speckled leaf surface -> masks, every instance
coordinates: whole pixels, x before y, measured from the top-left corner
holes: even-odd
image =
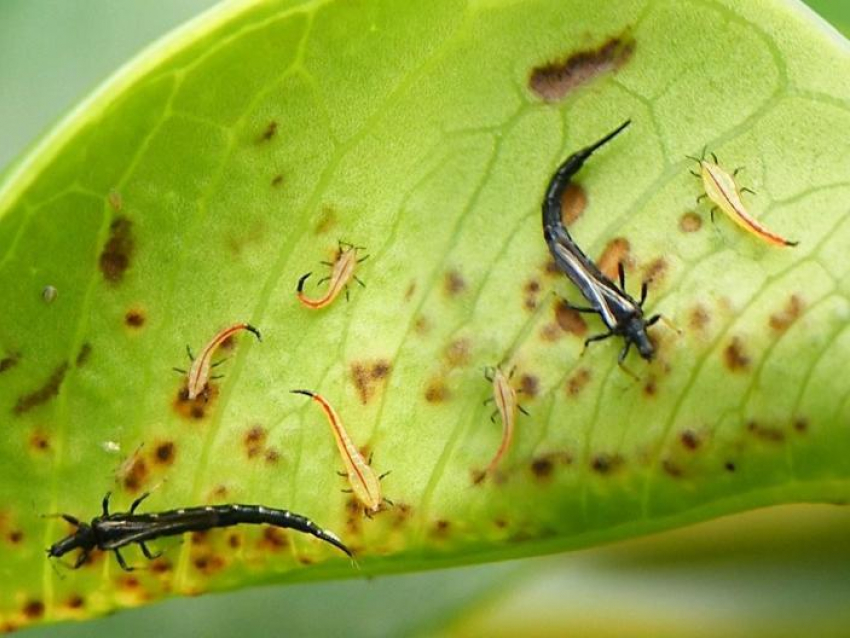
[[[850,63],[847,44],[794,2],[532,1],[433,2],[281,2],[225,5],[146,53],[77,110],[10,172],[0,190],[0,281],[7,307],[0,318],[0,410],[4,414],[0,490],[0,623],[9,629],[40,620],[83,617],[169,595],[227,589],[257,583],[363,575],[513,557],[583,546],[771,503],[847,500],[848,488],[848,301]],[[39,515],[59,511],[92,518],[108,489],[118,510],[148,489],[147,511],[225,502],[262,503],[303,513],[338,534],[357,552],[359,568],[313,538],[243,528],[155,544],[166,553],[146,570],[125,574],[105,555],[61,579],[44,558],[44,548],[69,530],[65,524]],[[631,289],[651,277],[648,310],[663,313],[673,325],[651,328],[660,353],[656,361],[627,360],[638,381],[616,367],[618,342],[581,346],[602,324],[564,311],[552,291],[577,301],[575,289],[548,267],[538,208],[549,174],[566,154],[596,139],[628,116],[634,125],[588,164],[570,202],[572,233],[592,257],[625,258]],[[712,226],[685,158],[707,145],[758,194],[746,199],[759,220],[801,244],[789,250],[762,245],[721,218]],[[331,434],[317,407],[288,391],[301,386],[321,392],[336,405],[357,444],[370,450],[394,507],[368,520],[350,506]],[[367,247],[370,259],[357,268],[366,285],[318,313],[299,306],[293,293],[298,277],[330,257],[339,238]],[[508,359],[526,407],[500,481],[473,482],[499,444],[499,425],[491,423],[483,367]],[[187,343],[197,351],[219,328],[246,319],[263,330],[264,341],[235,343],[207,402],[180,400]],[[139,566],[145,559],[129,548],[128,561]]]

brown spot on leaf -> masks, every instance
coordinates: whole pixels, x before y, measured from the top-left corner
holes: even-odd
[[[278,124],[276,120],[271,120],[264,130],[260,138],[260,142],[270,141],[276,134],[278,129]]]
[[[591,461],[591,468],[596,472],[602,475],[608,475],[613,473],[617,470],[624,464],[624,460],[622,456],[618,454],[601,453],[593,457]]]
[[[702,220],[700,216],[694,212],[690,211],[682,215],[679,222],[679,227],[682,232],[691,233],[700,230],[702,224]]]
[[[425,392],[425,399],[430,403],[440,403],[449,400],[452,394],[442,379],[433,379],[428,385]]]
[[[564,332],[557,322],[557,320],[544,325],[541,329],[540,334],[543,341],[550,342],[555,342],[564,336]]]
[[[774,427],[764,426],[753,420],[752,420],[747,423],[747,430],[756,437],[764,441],[777,443],[785,441],[785,433],[781,429]]]
[[[654,397],[658,391],[657,380],[654,374],[649,374],[646,381],[643,386],[643,393],[648,397]]]
[[[617,281],[619,277],[618,272],[618,267],[621,262],[625,268],[631,265],[630,248],[630,244],[626,238],[618,237],[611,240],[606,246],[597,263],[597,265],[601,272],[613,281]]]
[[[564,225],[569,226],[575,222],[582,214],[587,204],[587,195],[585,190],[579,185],[575,183],[570,183],[564,191],[561,198],[561,218]]]
[[[705,328],[710,321],[710,316],[707,310],[703,306],[698,304],[691,311],[689,321],[690,326],[695,330],[701,330]]]
[[[450,532],[451,524],[448,520],[440,519],[435,522],[432,528],[432,536],[440,538],[446,538]]]
[[[804,433],[808,430],[809,424],[808,419],[804,417],[798,417],[793,421],[793,426],[796,431],[800,433]]]
[[[770,316],[769,323],[770,327],[774,330],[781,333],[788,329],[800,316],[804,308],[803,300],[795,294],[789,298],[784,308],[780,311]]]
[[[431,329],[431,325],[428,319],[422,315],[419,315],[414,322],[414,329],[417,334],[422,335],[426,335]]]
[[[92,348],[91,344],[87,342],[83,343],[77,356],[75,363],[77,367],[82,367],[88,360],[90,356]]]
[[[351,376],[362,404],[365,405],[370,401],[377,391],[379,384],[383,383],[388,376],[391,369],[391,363],[384,359],[380,359],[370,362],[354,362],[351,366]]]
[[[568,333],[578,336],[584,336],[587,332],[587,325],[580,313],[569,307],[565,301],[561,299],[557,303],[555,307],[555,319],[562,330]]]
[[[242,542],[242,538],[239,534],[234,532],[228,535],[227,540],[228,546],[232,549],[237,549],[241,546]]]
[[[150,473],[147,464],[141,455],[135,454],[127,460],[119,471],[119,479],[126,490],[131,493],[135,493],[139,491]]]
[[[544,480],[550,478],[554,470],[554,465],[551,459],[546,456],[534,458],[530,466],[530,469],[532,473],[536,478]]]
[[[736,470],[736,465],[735,463],[731,461],[727,461],[724,465],[724,469],[729,472],[735,472]]]
[[[272,465],[276,464],[280,459],[280,452],[275,448],[271,447],[266,449],[266,451],[264,455],[264,459],[267,464]]]
[[[467,285],[465,280],[459,271],[453,269],[446,273],[444,279],[444,289],[447,295],[451,297],[455,297],[463,293],[466,289]]]
[[[44,613],[44,605],[42,601],[38,600],[29,600],[24,605],[22,610],[24,615],[30,620],[34,620],[42,617]]]
[[[662,281],[668,267],[668,262],[662,257],[658,257],[647,264],[644,269],[644,281],[651,283],[657,283]]]
[[[123,575],[118,579],[120,586],[126,589],[134,590],[140,586],[139,580],[134,576],[128,575]]]
[[[723,356],[725,364],[730,371],[737,372],[744,371],[749,367],[751,360],[744,348],[743,342],[739,337],[735,336],[723,352]]]
[[[78,594],[73,594],[68,597],[64,605],[70,609],[81,609],[84,605],[84,600],[82,596]]]
[[[679,438],[682,445],[687,449],[693,451],[699,448],[702,442],[698,433],[692,430],[689,429],[682,431]]]
[[[579,368],[567,379],[566,386],[566,390],[568,395],[573,397],[578,395],[591,379],[591,373],[589,369],[585,368]]]
[[[243,437],[243,444],[248,458],[254,458],[262,453],[265,449],[265,445],[267,438],[267,433],[266,429],[259,425],[254,425],[247,431]]]
[[[443,357],[449,368],[456,368],[468,365],[471,357],[471,341],[467,338],[460,338],[449,343],[444,350]]]
[[[405,293],[404,297],[404,301],[410,301],[414,294],[417,286],[415,281],[412,281],[409,285]]]
[[[182,417],[188,420],[201,420],[207,415],[219,393],[218,386],[209,381],[203,392],[193,400],[188,400],[188,390],[185,385],[180,388],[173,403],[174,410]]]
[[[275,527],[265,526],[259,544],[260,548],[272,551],[281,551],[289,546],[289,540],[283,531]]]
[[[120,283],[130,265],[134,244],[132,233],[132,223],[127,217],[119,216],[114,219],[110,227],[110,235],[101,253],[99,261],[100,269],[105,280],[110,283],[115,284]]]
[[[536,397],[539,392],[539,381],[538,377],[530,374],[523,374],[520,376],[519,383],[521,393],[531,398]]]
[[[24,538],[24,534],[22,530],[13,530],[8,533],[7,537],[8,541],[12,544],[20,544]]]
[[[225,563],[223,558],[215,554],[203,554],[193,558],[193,564],[196,569],[208,575],[224,569]]]
[[[578,51],[561,60],[545,64],[532,69],[529,79],[529,89],[546,103],[561,100],[574,90],[602,74],[615,71],[629,61],[636,45],[635,40],[626,33],[609,39],[596,49]]]
[[[544,274],[550,277],[556,277],[561,274],[562,274],[555,261],[551,258],[543,264],[543,270]]]
[[[47,452],[50,448],[50,443],[49,438],[46,432],[40,430],[36,430],[29,436],[29,445],[35,452]]]
[[[138,329],[144,326],[146,319],[144,311],[137,309],[129,309],[125,315],[125,324],[130,327]]]
[[[154,453],[153,458],[154,462],[163,465],[169,465],[174,462],[175,454],[175,444],[171,441],[162,441],[154,449]]]
[[[228,492],[227,486],[223,484],[219,484],[214,488],[210,494],[210,500],[216,501],[221,501],[227,498]]]
[[[43,386],[31,393],[21,396],[16,403],[13,409],[13,413],[19,415],[24,413],[47,402],[58,394],[61,385],[63,381],[68,368],[68,363],[63,363],[56,368]]]
[[[12,353],[0,360],[0,373],[5,372],[10,369],[17,365],[21,357],[20,353]]]
[[[664,459],[662,462],[662,468],[665,473],[670,476],[674,478],[679,478],[683,475],[683,471],[680,466],[670,459]]]
[[[283,174],[277,174],[272,178],[271,183],[272,187],[277,187],[279,186],[283,183],[284,179],[284,178]]]
[[[336,214],[334,208],[328,205],[323,206],[317,223],[315,229],[315,234],[319,235],[327,232],[333,228],[336,224]]]

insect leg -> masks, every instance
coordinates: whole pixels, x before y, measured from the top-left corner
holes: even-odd
[[[364,282],[358,277],[355,275],[354,274],[353,278],[361,287],[365,288],[366,286]]]
[[[146,498],[150,496],[150,492],[144,492],[140,497],[133,501],[130,508],[129,513],[133,514],[137,508]]]
[[[144,542],[139,542],[142,552],[147,559],[152,560],[156,559],[162,555],[162,551],[158,552],[154,554],[150,552],[149,548],[147,546]]]
[[[695,171],[691,169],[690,171],[689,169],[690,174],[699,179],[702,177]]]
[[[347,489],[342,489],[340,490],[342,493],[349,494],[353,493],[353,490],[349,488],[345,488]]]
[[[493,382],[495,373],[495,368],[491,367],[492,366],[488,366],[484,368],[484,375],[485,379],[489,382]]]
[[[102,500],[102,508],[103,516],[109,516],[109,501],[111,497],[111,492],[107,492]]]
[[[615,334],[610,331],[609,332],[587,338],[584,343],[584,348],[586,349],[590,343],[604,340],[609,338]]]
[[[498,410],[494,410],[491,415],[490,418],[491,422],[494,423],[495,423],[496,416],[497,416],[499,412]]]
[[[187,372],[186,370],[181,368],[173,367],[172,370],[181,374],[187,374]]]
[[[625,273],[623,263],[622,261],[618,261],[618,274],[620,286],[622,291],[625,291]]]
[[[748,187],[744,187],[739,190],[743,193],[748,193],[756,196],[756,192],[752,189]]]
[[[387,471],[378,476],[378,481],[382,480],[387,476],[391,474],[392,470],[388,470],[390,471]]]
[[[320,285],[325,282],[330,280],[330,278],[331,277],[327,276],[322,278],[317,282],[317,285]]]
[[[341,477],[346,478],[347,478],[348,474],[346,472],[340,471],[336,471],[336,474]]]
[[[598,312],[595,308],[582,307],[574,305],[565,298],[561,298],[563,303],[570,309],[577,312],[582,313],[596,313]]]
[[[79,569],[87,560],[89,556],[89,551],[84,550],[81,551],[72,567],[74,569]]]
[[[530,413],[522,406],[518,404],[517,403],[517,407],[520,412],[526,416],[530,416]]]
[[[659,321],[662,317],[662,315],[658,314],[651,316],[646,322],[644,326],[649,327],[653,325]]]
[[[390,507],[394,507],[394,502],[391,500],[385,497],[382,500],[382,502],[388,504]]]
[[[135,567],[129,567],[121,554],[118,549],[114,549],[113,551],[115,555],[117,561],[122,570],[129,572],[134,571]]]
[[[72,525],[76,527],[80,527],[80,521],[76,518],[70,515],[66,514],[61,514],[60,516],[67,522]]]
[[[493,396],[489,397],[482,402],[482,405],[487,405],[495,401],[495,397],[491,397]]]
[[[187,354],[190,360],[190,361],[194,361],[194,356],[189,345],[187,343],[186,348]]]
[[[696,198],[696,203],[698,204],[704,199],[708,196],[707,195],[706,193],[703,193]]]
[[[224,378],[225,375],[221,374],[219,375],[214,375],[210,376],[210,380],[217,380],[223,378]]]
[[[641,293],[639,304],[642,307],[646,299],[648,291],[648,281],[642,282]]]
[[[357,263],[361,263],[369,258],[371,256],[368,254],[361,257],[358,260],[357,258]]]
[[[618,363],[621,367],[626,358],[631,347],[632,343],[631,341],[627,339],[624,348],[622,349],[618,358]]]
[[[715,164],[719,164],[718,158],[714,152],[713,153],[712,151],[711,156]]]
[[[225,358],[219,360],[211,364],[210,367],[213,368],[218,367],[229,359],[229,357],[225,357]]]
[[[312,272],[308,272],[300,278],[299,279],[297,285],[297,292],[299,293],[303,292],[304,285],[306,281],[312,274]]]
[[[329,267],[333,267],[335,265],[331,262],[325,261],[320,261],[320,263],[324,265]]]

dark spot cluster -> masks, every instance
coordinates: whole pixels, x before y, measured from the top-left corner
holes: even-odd
[[[28,394],[19,397],[13,409],[13,414],[20,415],[47,402],[58,395],[60,388],[68,369],[68,363],[61,363],[53,372],[45,383],[38,389]]]
[[[690,451],[696,451],[702,444],[701,436],[695,431],[691,429],[687,429],[680,432],[679,440],[684,448]]]
[[[782,429],[775,427],[763,425],[754,420],[750,420],[747,424],[747,431],[757,438],[763,441],[775,443],[779,443],[784,441],[786,437],[785,433]]]
[[[636,44],[633,38],[624,34],[609,39],[596,49],[578,51],[559,61],[552,62],[533,68],[528,79],[529,90],[546,102],[554,102],[564,99],[568,94],[602,74],[615,71],[628,62],[634,51]]]
[[[174,462],[176,454],[176,444],[172,441],[161,441],[154,448],[152,457],[155,463],[162,465],[170,465]]]
[[[105,280],[110,283],[115,284],[120,283],[130,265],[134,244],[132,233],[132,223],[127,217],[119,216],[114,219],[110,227],[110,235],[101,253],[99,260],[100,269]]]
[[[569,396],[574,397],[578,395],[584,389],[591,379],[591,373],[589,369],[585,368],[579,368],[567,379],[566,386],[566,391]]]
[[[225,567],[225,561],[220,555],[211,553],[204,553],[193,558],[193,564],[196,569],[206,575],[210,575],[220,571]]]
[[[269,141],[276,135],[278,128],[278,122],[273,120],[268,123],[261,136],[259,141],[264,142]]]
[[[689,324],[691,328],[697,331],[701,331],[706,328],[710,321],[710,316],[707,310],[701,305],[697,305],[690,311]]]
[[[376,393],[380,384],[385,382],[391,370],[391,365],[389,361],[385,359],[380,359],[373,361],[354,362],[351,366],[351,376],[361,402],[363,405],[367,405]]]
[[[258,544],[260,549],[276,552],[282,551],[289,546],[289,540],[285,533],[279,528],[269,526],[265,526]]]
[[[529,468],[533,476],[540,480],[545,480],[551,478],[558,464],[565,466],[571,465],[573,461],[572,455],[565,450],[560,452],[552,452],[535,457],[530,464]]]
[[[117,478],[124,489],[131,493],[136,493],[140,491],[150,474],[150,470],[145,459],[141,454],[135,453],[124,462],[120,467],[117,473]]]
[[[450,521],[443,519],[435,521],[431,529],[431,536],[437,538],[444,539],[448,537],[450,533],[451,529],[451,525]]]
[[[525,285],[523,289],[524,293],[523,306],[526,310],[532,311],[537,308],[539,302],[538,297],[541,288],[540,283],[537,279],[530,279]]]
[[[184,385],[179,389],[173,403],[173,407],[178,414],[185,419],[190,420],[201,420],[206,417],[219,393],[218,386],[209,381],[205,390],[193,400],[188,399],[188,388]]]

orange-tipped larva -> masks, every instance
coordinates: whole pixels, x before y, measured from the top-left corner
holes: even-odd
[[[704,198],[708,198],[734,222],[748,232],[758,237],[767,243],[778,246],[796,246],[798,242],[788,240],[769,230],[753,218],[747,211],[741,198],[741,192],[754,192],[746,188],[739,188],[734,178],[740,168],[730,174],[719,166],[716,155],[711,154],[713,162],[707,161],[703,150],[703,156],[699,158],[688,156],[699,164],[699,173],[692,171],[692,174],[701,179],[705,190],[704,194],[697,198],[698,203]],[[712,218],[714,209],[712,207]]]
[[[213,365],[211,360],[214,353],[220,345],[230,337],[240,331],[246,330],[254,334],[258,340],[262,341],[260,332],[254,327],[246,323],[238,323],[224,329],[215,335],[212,339],[203,349],[197,357],[193,359],[187,377],[187,395],[189,400],[193,400],[204,392],[210,377],[210,370]],[[188,353],[191,359],[191,352]]]
[[[379,477],[373,470],[347,434],[337,413],[324,397],[320,395],[307,390],[294,390],[290,392],[308,396],[321,406],[329,422],[339,451],[343,460],[346,475],[351,486],[351,490],[357,499],[364,505],[367,515],[381,511],[386,500],[382,496]]]
[[[297,286],[297,296],[302,305],[315,310],[323,308],[331,304],[343,290],[347,290],[347,286],[352,279],[364,287],[363,282],[354,275],[354,270],[357,264],[367,259],[368,255],[357,259],[357,251],[363,248],[339,241],[337,256],[333,263],[322,262],[332,267],[331,275],[323,279],[319,283],[328,280],[329,284],[326,292],[322,297],[314,299],[307,297],[303,291],[306,280],[313,274],[309,271],[299,279]]]
[[[501,416],[503,434],[500,445],[487,467],[484,474],[492,474],[495,470],[509,448],[513,438],[517,410],[527,413],[517,401],[517,392],[512,386],[510,382],[514,369],[510,374],[506,374],[498,367],[485,369],[485,378],[493,384],[493,395],[492,400],[495,404],[497,409],[491,417],[491,421],[495,420],[496,412]]]

